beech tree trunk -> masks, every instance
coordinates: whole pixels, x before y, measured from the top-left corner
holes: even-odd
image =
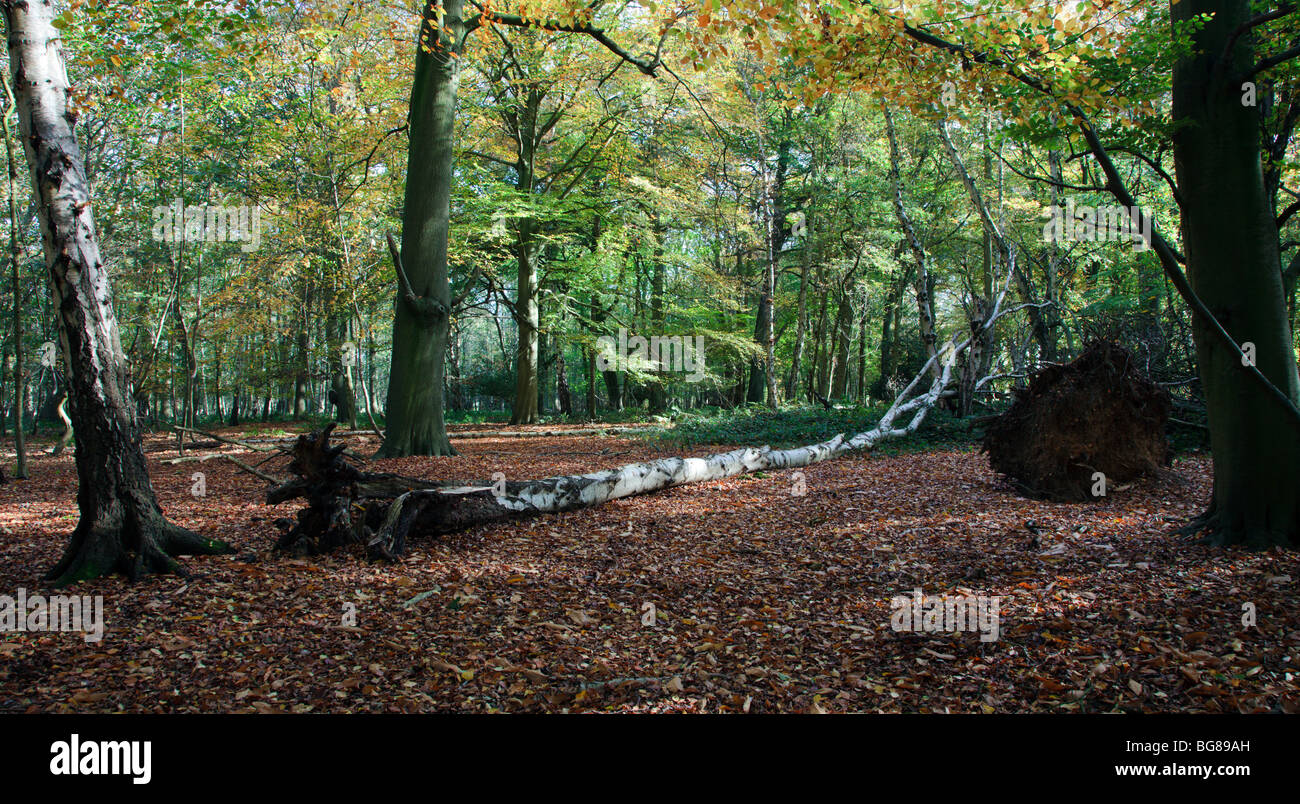
[[[445,362],[450,326],[449,310],[451,300],[447,260],[456,98],[464,33],[463,0],[426,0],[419,34],[409,116],[409,148],[400,261],[409,279],[411,295],[398,291],[394,321],[391,372],[386,408],[387,426],[379,457],[455,454],[446,435],[443,399]]]
[[[539,366],[539,337],[540,319],[537,222],[532,216],[524,216],[518,220],[515,249],[517,266],[517,293],[515,305],[515,318],[518,330],[516,361],[516,387],[511,420],[511,424],[535,424],[539,418],[540,371]],[[519,143],[515,167],[518,193],[525,198],[531,197],[534,190],[538,113],[542,99],[541,90],[534,86],[529,88],[519,109],[510,113],[507,125],[512,123]]]
[[[751,355],[749,365],[749,378],[744,399],[748,403],[763,403],[766,390],[766,334],[769,328],[771,313],[768,296],[766,292],[766,282],[767,266],[763,265],[764,275],[763,292],[759,300],[755,320],[754,339],[763,351]]]
[[[846,277],[839,290],[839,304],[836,319],[834,335],[835,363],[829,397],[835,399],[845,399],[848,395],[850,368],[850,351],[852,335],[853,312],[852,299],[856,284],[854,273],[850,272]]]
[[[50,0],[2,3],[8,29],[11,77],[16,95],[23,144],[31,171],[63,354],[69,369],[69,395],[74,426],[80,519],[63,557],[46,577],[59,586],[119,570],[133,579],[145,572],[182,572],[175,555],[229,552],[228,546],[175,525],[165,520],[149,481],[130,392],[129,374],[112,305],[108,272],[100,257],[85,166],[72,129],[73,115],[66,109],[68,86],[60,36],[52,24],[55,8]]]
[[[785,205],[785,184],[790,157],[791,143],[788,134],[788,114],[786,124],[782,131],[776,147],[776,164],[774,172],[769,173],[763,134],[764,122],[756,118],[758,135],[760,192],[759,199],[760,221],[764,228],[763,249],[760,265],[763,274],[762,293],[757,313],[754,339],[763,351],[756,353],[751,361],[747,401],[761,403],[766,395],[767,406],[775,411],[779,404],[776,375],[775,353],[775,314],[774,303],[777,266],[784,243]]]
[[[805,232],[802,237],[800,283],[797,307],[796,336],[793,352],[790,371],[786,385],[786,397],[792,399],[798,399],[798,386],[802,371],[803,355],[807,338],[808,323],[808,314],[807,305],[808,287],[811,281],[812,253],[813,246],[811,237]]]
[[[334,416],[336,421],[347,424],[352,429],[356,428],[358,408],[356,392],[352,376],[353,368],[356,364],[356,354],[355,345],[345,353],[345,343],[351,343],[348,317],[338,313],[333,313],[326,318],[326,329],[330,378],[329,402],[334,406]]]
[[[654,240],[651,282],[650,316],[651,336],[663,336],[667,334],[664,329],[665,325],[665,288],[667,267],[665,263],[664,242],[667,230],[661,222],[657,211],[651,209],[650,214],[652,223],[651,236]],[[649,383],[650,413],[661,413],[667,409],[667,396],[663,378],[665,367],[661,362],[656,371],[656,378]]]
[[[1173,20],[1185,22],[1203,14],[1209,19],[1195,32],[1192,52],[1175,63],[1173,83],[1174,155],[1182,208],[1188,280],[1197,296],[1238,344],[1253,343],[1257,369],[1295,404],[1300,402],[1300,386],[1283,294],[1277,225],[1265,188],[1260,158],[1260,112],[1242,102],[1242,80],[1262,81],[1264,76],[1239,77],[1255,65],[1253,33],[1238,37],[1235,31],[1252,16],[1248,0],[1184,0],[1171,6]],[[1199,371],[1205,392],[1214,464],[1214,496],[1205,519],[1210,543],[1296,547],[1300,539],[1300,428],[1282,403],[1242,369],[1243,357],[1216,336],[1201,316],[1195,316],[1193,329]],[[1221,60],[1230,41],[1235,43],[1225,62]]]
[[[821,292],[819,317],[814,336],[815,349],[813,364],[813,373],[815,377],[815,387],[812,396],[824,398],[829,392],[831,371],[833,367],[830,355],[831,351],[827,345],[826,330],[830,289],[825,279],[824,271],[819,271],[819,282],[822,286]]]

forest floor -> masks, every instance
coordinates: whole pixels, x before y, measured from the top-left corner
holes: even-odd
[[[852,457],[809,467],[801,484],[791,471],[751,475],[612,502],[604,507],[479,528],[434,540],[418,540],[397,566],[367,562],[359,550],[320,558],[291,558],[273,553],[274,519],[293,516],[300,504],[265,505],[265,483],[222,460],[168,465],[175,443],[156,435],[146,441],[154,484],[166,513],[179,523],[236,546],[233,556],[183,559],[192,577],[104,578],[64,591],[103,596],[105,635],[93,644],[77,633],[0,633],[0,711],[154,712],[561,711],[805,712],[1296,711],[1300,704],[1300,556],[1288,552],[1251,553],[1202,547],[1169,531],[1202,509],[1210,486],[1209,458],[1191,454],[1172,467],[1180,478],[1135,485],[1090,504],[1054,504],[1018,498],[973,449]],[[46,592],[41,576],[57,559],[77,518],[73,458],[33,452],[30,480],[0,485],[0,595]],[[378,460],[367,467],[432,478],[483,480],[500,471],[511,480],[593,470],[666,455],[651,442],[631,436],[455,440],[460,458]],[[980,633],[902,633],[891,628],[891,599],[919,588],[926,595],[999,595],[1000,638],[982,642]],[[364,455],[378,446],[374,434],[354,433],[346,439]],[[279,425],[221,430],[227,435],[284,434]],[[229,452],[250,463],[264,456],[223,446],[190,453]],[[283,476],[286,459],[277,457],[261,468]],[[205,495],[195,496],[195,472],[204,473]]]

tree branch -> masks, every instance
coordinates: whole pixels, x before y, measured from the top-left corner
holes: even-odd
[[[420,296],[416,294],[404,269],[399,250],[393,235],[389,232],[386,237],[389,248],[402,288],[402,298],[424,323],[428,324],[436,321],[438,316],[448,316],[448,308],[436,299]]]
[[[515,163],[506,159],[498,157],[472,149],[463,149],[462,153],[466,155],[471,156],[499,164],[508,168],[512,168],[517,167]]]
[[[1270,57],[1264,58],[1248,71],[1234,78],[1233,83],[1235,85],[1246,81],[1258,74],[1299,56],[1300,56],[1300,40],[1293,46],[1282,52]]]
[[[1084,137],[1107,178],[1110,193],[1123,205],[1133,208],[1137,206],[1086,115],[1080,107],[1057,97],[1049,86],[1035,77],[1023,73],[1001,58],[945,40],[905,23],[903,29],[906,35],[921,43],[964,56],[973,62],[995,67],[1011,78],[1062,103],[1063,107],[1074,115]],[[1219,340],[1241,359],[1245,357],[1241,348],[1194,291],[1181,269],[1173,248],[1152,224],[1152,245],[1164,271],[1179,294]],[[1296,423],[1300,426],[1300,408],[1248,360],[1242,359],[1242,367],[1291,414]]]
[[[656,71],[660,65],[660,53],[655,53],[648,59],[637,59],[608,37],[604,29],[596,28],[586,23],[567,23],[556,21],[531,21],[517,15],[501,13],[485,9],[477,3],[471,0],[471,4],[481,12],[466,21],[466,33],[471,32],[485,23],[501,24],[514,27],[537,28],[545,30],[583,34],[589,36],[619,58],[631,64],[648,77],[656,77]]]
[[[1240,37],[1255,27],[1290,14],[1296,10],[1296,5],[1288,3],[1273,11],[1262,14],[1252,18],[1239,25],[1229,36],[1219,61],[1220,64],[1228,64],[1231,60],[1231,55],[1237,41]]]

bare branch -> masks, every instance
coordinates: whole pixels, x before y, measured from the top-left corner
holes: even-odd
[[[658,51],[647,59],[640,59],[632,55],[611,39],[604,30],[585,23],[566,23],[557,21],[529,20],[517,15],[500,13],[486,9],[471,0],[471,4],[478,8],[480,13],[466,21],[466,32],[471,32],[485,23],[581,34],[589,36],[619,58],[631,64],[644,74],[651,77],[656,77],[656,71],[661,64]]]

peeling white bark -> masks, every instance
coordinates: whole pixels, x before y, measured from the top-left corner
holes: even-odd
[[[775,450],[769,447],[744,448],[700,458],[673,457],[596,472],[505,484],[505,488],[484,486],[411,490],[395,499],[387,511],[385,522],[369,545],[379,554],[396,555],[403,551],[407,530],[443,532],[520,515],[563,511],[599,505],[608,501],[692,483],[716,480],[757,471],[802,468],[852,452],[869,449],[883,441],[915,433],[950,384],[957,356],[970,345],[970,339],[960,344],[950,341],[926,364],[874,427],[848,438],[841,434],[825,442],[787,450]],[[915,394],[938,361],[938,376],[923,393]],[[989,325],[999,317],[995,310]]]

